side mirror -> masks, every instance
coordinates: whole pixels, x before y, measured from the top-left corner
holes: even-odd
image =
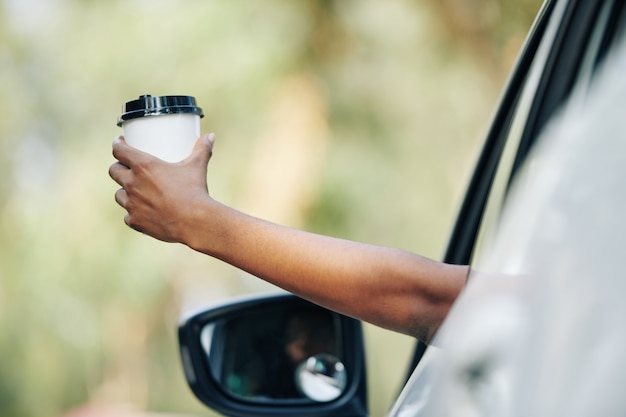
[[[179,340],[181,357],[187,381],[195,395],[206,405],[228,416],[277,416],[281,415],[318,416],[367,416],[367,408],[363,340],[361,322],[320,307],[290,294],[280,294],[235,301],[184,317],[179,326]]]

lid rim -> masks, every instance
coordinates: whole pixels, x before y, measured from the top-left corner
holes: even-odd
[[[131,120],[146,117],[158,116],[163,115],[186,114],[196,115],[203,119],[204,115],[202,112],[202,109],[198,107],[190,107],[188,108],[165,108],[149,110],[137,110],[129,112],[123,114],[119,117],[117,125],[120,126],[125,122]]]
[[[119,116],[117,124],[119,127],[126,121],[138,118],[172,114],[194,114],[202,118],[204,115],[201,108],[196,106],[196,102],[194,96],[160,96],[142,95],[139,99],[130,101],[125,104],[123,113]]]

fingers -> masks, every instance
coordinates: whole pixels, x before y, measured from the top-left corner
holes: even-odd
[[[137,163],[147,158],[153,158],[152,156],[127,144],[123,136],[119,136],[114,139],[112,147],[113,155],[120,163],[130,168],[133,162]]]
[[[137,163],[148,158],[152,158],[154,157],[127,144],[123,136],[119,136],[114,139],[112,147],[114,157],[122,164],[128,167],[132,167],[133,163]],[[200,159],[205,166],[211,158],[212,152],[216,137],[214,133],[210,133],[202,136],[197,140],[192,151],[192,153],[188,159]]]
[[[128,196],[125,189],[121,188],[116,191],[115,196],[115,201],[123,208],[127,210],[127,212],[124,217],[124,223],[129,227],[135,230],[143,233],[143,232],[139,225],[134,223],[130,212],[127,208],[128,200]]]
[[[109,168],[109,176],[120,186],[124,187],[130,174],[130,169],[125,165],[119,162],[117,162],[112,164]]]
[[[127,204],[128,200],[128,196],[124,188],[119,188],[115,193],[115,200],[122,208],[126,209]],[[127,209],[127,213],[124,217],[124,223],[128,226],[132,228],[138,230],[131,222],[131,214]]]
[[[148,158],[152,158],[152,156],[128,145],[123,136],[119,136],[114,139],[112,146],[113,155],[118,161],[112,164],[109,169],[109,176],[117,183],[121,186],[124,187],[131,174],[130,171],[130,167],[135,165]]]
[[[123,136],[119,136],[114,139],[112,146],[112,151],[114,158],[118,160],[122,159],[125,154],[126,150],[126,148],[129,148]]]
[[[128,202],[128,197],[126,192],[123,188],[119,188],[115,193],[115,200],[122,208],[126,208],[127,200]]]
[[[215,143],[216,137],[215,133],[209,133],[206,137],[206,139],[210,142],[211,146],[212,147],[213,147]]]
[[[129,213],[127,213],[124,217],[124,222],[127,226],[136,231],[142,233],[144,233],[143,229],[138,225],[134,224],[131,218],[131,214]]]
[[[195,144],[191,154],[190,159],[199,160],[199,164],[206,166],[208,163],[212,155],[213,148],[215,141],[215,133],[210,133],[202,136],[197,140]]]

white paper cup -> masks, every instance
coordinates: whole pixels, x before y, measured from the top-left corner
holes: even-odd
[[[122,126],[124,139],[129,145],[169,162],[178,162],[188,157],[200,135],[200,120],[203,116],[202,109],[196,106],[195,98],[190,96],[155,96],[145,95],[136,100],[130,101],[125,104],[122,115],[118,118],[118,126]]]

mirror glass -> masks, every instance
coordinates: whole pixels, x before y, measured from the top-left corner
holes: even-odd
[[[243,313],[207,324],[203,328],[201,334],[202,344],[212,376],[226,392],[237,398],[257,402],[324,402],[333,400],[340,396],[346,386],[347,374],[341,361],[340,330],[340,317],[336,314],[309,303],[295,302],[289,303],[272,304],[248,308]]]
[[[319,354],[310,357],[299,365],[296,371],[296,384],[300,392],[310,399],[320,402],[326,402],[331,401],[339,397],[345,388],[347,381],[347,373],[343,364],[335,356],[326,354]]]

